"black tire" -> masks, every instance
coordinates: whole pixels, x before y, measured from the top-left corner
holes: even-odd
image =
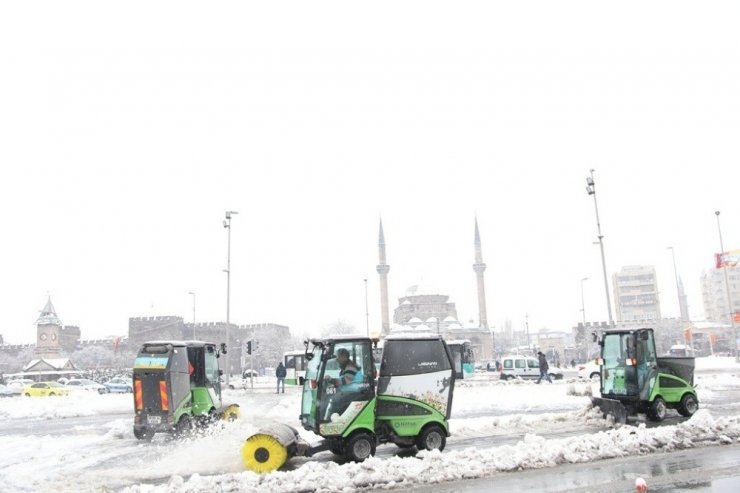
[[[691,417],[698,409],[698,399],[692,394],[688,393],[683,396],[677,408],[678,412],[685,417]]]
[[[134,428],[134,435],[136,439],[141,440],[147,441],[151,441],[154,435],[154,431],[153,430],[144,428],[145,429],[140,429]]]
[[[652,420],[657,422],[661,422],[665,418],[667,411],[667,406],[664,400],[660,397],[656,397],[650,406],[648,413],[648,417]]]
[[[50,397],[52,397],[56,395],[56,394],[52,392],[47,395]]]
[[[416,441],[416,445],[419,450],[437,450],[442,451],[446,444],[446,434],[443,428],[436,424],[432,424],[425,427],[417,437]]]
[[[360,462],[375,454],[376,448],[375,437],[365,432],[360,432],[351,436],[351,438],[345,443],[345,456],[349,461]]]
[[[175,434],[179,437],[183,437],[186,436],[192,432],[194,428],[193,423],[191,416],[185,414],[181,416],[181,417],[176,426]]]
[[[24,395],[27,397],[31,397],[30,393],[25,393]]]
[[[600,379],[600,373],[596,372],[592,372],[589,378],[592,380],[596,379]]]

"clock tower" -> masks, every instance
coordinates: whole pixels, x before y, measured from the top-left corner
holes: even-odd
[[[56,313],[53,305],[49,296],[47,303],[36,321],[37,329],[37,341],[34,355],[43,358],[56,358],[60,357],[61,346],[60,343],[60,336],[62,324]]]

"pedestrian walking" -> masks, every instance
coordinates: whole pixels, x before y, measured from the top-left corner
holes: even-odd
[[[548,382],[553,383],[548,373],[549,367],[546,357],[540,350],[538,353],[539,366],[540,374],[539,378],[536,383],[539,384],[543,378],[546,378]]]
[[[277,393],[281,393],[281,383],[282,385],[282,393],[284,393],[285,387],[285,378],[287,373],[285,367],[281,361],[276,369],[277,385]]]

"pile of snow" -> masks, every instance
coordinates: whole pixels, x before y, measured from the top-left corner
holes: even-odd
[[[260,475],[250,472],[209,476],[194,475],[187,479],[174,475],[166,485],[136,485],[123,490],[130,493],[225,491],[275,491],[290,492],[323,491],[330,492],[364,488],[400,489],[422,484],[433,484],[463,479],[479,478],[502,472],[555,466],[560,464],[589,462],[595,460],[679,450],[702,446],[740,442],[740,417],[715,419],[706,411],[701,410],[691,419],[678,425],[654,428],[626,426],[593,434],[559,439],[546,439],[535,434],[528,434],[520,443],[486,449],[472,448],[444,453],[434,452],[421,452],[415,457],[382,459],[371,458],[362,463],[349,463],[341,465],[334,463],[307,462],[297,470]]]
[[[41,397],[28,397],[22,396],[4,399],[0,400],[0,420],[32,418],[44,419],[67,418],[129,412],[133,413],[133,398],[131,394],[105,394],[101,395],[94,392],[76,391],[67,396]]]

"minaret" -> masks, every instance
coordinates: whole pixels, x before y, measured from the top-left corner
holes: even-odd
[[[475,236],[474,240],[475,250],[475,264],[473,264],[473,268],[476,273],[477,281],[479,312],[479,324],[480,328],[488,329],[486,303],[484,280],[483,275],[487,265],[483,262],[481,244],[478,225],[476,216],[475,223]]]
[[[688,309],[687,296],[684,290],[684,287],[681,279],[679,276],[679,285],[678,285],[680,308],[680,317],[683,322],[689,322],[690,320]]]
[[[385,244],[382,220],[380,218],[379,239],[378,245],[379,249],[379,264],[375,267],[380,277],[381,314],[382,325],[381,330],[381,336],[387,336],[390,330],[389,317],[388,298],[387,275],[390,269],[390,266],[386,264],[386,257]]]

